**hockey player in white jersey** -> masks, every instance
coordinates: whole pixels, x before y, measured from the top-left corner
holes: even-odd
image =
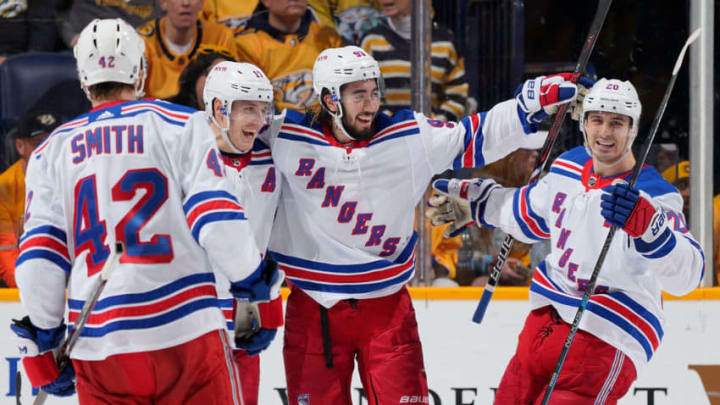
[[[74,50],[80,79],[94,109],[58,128],[34,151],[28,166],[25,226],[16,273],[22,304],[29,315],[10,326],[18,336],[24,367],[32,383],[53,394],[66,395],[73,392],[72,372],[77,373],[77,390],[81,404],[110,403],[169,403],[242,404],[238,379],[215,289],[213,267],[231,281],[234,297],[258,299],[270,295],[266,274],[273,268],[262,261],[242,209],[223,170],[206,114],[165,102],[140,100],[144,73],[144,43],[131,26],[119,19],[93,20],[82,32]],[[125,251],[91,314],[70,356],[73,364],[60,375],[52,352],[64,337],[65,287],[68,295],[69,321],[71,328],[116,240],[124,243]]]
[[[422,354],[413,307],[405,285],[413,275],[417,236],[413,231],[414,211],[433,175],[452,167],[476,167],[495,161],[518,148],[541,145],[543,136],[533,136],[539,122],[559,104],[574,101],[577,89],[564,74],[527,81],[524,101],[508,100],[483,113],[473,114],[456,123],[433,120],[407,109],[391,117],[378,112],[383,84],[377,62],[360,48],[351,46],[324,50],[314,62],[313,85],[323,108],[307,115],[287,110],[260,137],[270,148],[283,188],[268,251],[286,274],[292,289],[286,308],[284,356],[289,403],[333,404],[350,403],[350,383],[356,359],[369,404],[428,403],[429,399]]]
[[[543,396],[597,259],[609,226],[614,225],[623,230],[622,237],[614,238],[599,274],[598,280],[553,392],[552,404],[614,404],[626,393],[638,374],[651,359],[663,337],[665,320],[663,316],[661,291],[683,296],[698,286],[704,274],[704,256],[701,248],[689,232],[682,214],[682,196],[653,167],[644,166],[633,188],[627,184],[636,161],[630,149],[637,134],[642,105],[636,91],[629,81],[601,79],[584,98],[581,125],[586,144],[566,152],[554,161],[548,174],[537,183],[520,188],[504,188],[487,179],[459,180],[436,180],[433,185],[440,192],[471,201],[470,206],[447,213],[447,205],[436,210],[434,224],[453,219],[463,225],[469,217],[482,226],[497,227],[526,243],[550,238],[553,250],[535,270],[530,291],[531,312],[520,335],[517,350],[507,367],[496,394],[496,405],[537,403]]]
[[[280,193],[280,184],[276,178],[275,168],[269,148],[256,136],[269,122],[273,105],[273,86],[260,68],[251,64],[226,61],[218,64],[208,74],[204,89],[204,103],[228,176],[236,186],[235,192],[248,215],[248,219],[259,250],[263,255],[267,247]],[[245,342],[241,337],[240,346],[246,345],[247,350],[234,350],[233,355],[239,370],[245,405],[258,404],[259,374],[260,363],[258,353],[268,347],[282,323],[282,302],[279,289],[284,276],[278,274],[269,302],[259,303],[251,308],[253,314],[257,313],[260,319],[253,329],[260,329],[255,341]],[[220,274],[216,274],[216,283],[221,307],[226,318],[228,331],[234,336],[236,314],[248,306],[239,306],[234,310],[236,302],[230,293],[230,282]]]

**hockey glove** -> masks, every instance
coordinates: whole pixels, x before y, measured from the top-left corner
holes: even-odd
[[[601,197],[601,214],[610,224],[622,229],[629,235],[636,240],[635,247],[642,253],[646,253],[663,245],[670,239],[675,239],[668,227],[664,211],[649,195],[625,183],[617,183],[603,189],[604,192]]]
[[[433,189],[453,199],[469,202],[469,218],[477,224],[492,228],[494,228],[483,221],[482,216],[484,212],[486,203],[492,191],[501,187],[492,179],[475,178],[466,180],[456,179],[441,179],[435,180],[432,184]],[[455,217],[461,222],[456,224],[454,233],[458,234],[462,227],[468,224],[467,219],[468,215],[464,213],[454,213]],[[455,207],[459,207],[465,209],[462,204],[456,204]]]
[[[518,115],[523,126],[525,133],[529,134],[537,131],[539,123],[549,116],[557,112],[559,105],[572,102],[571,109],[571,116],[577,104],[578,86],[589,88],[595,83],[590,79],[581,75],[577,80],[577,85],[572,79],[573,73],[561,73],[556,75],[540,76],[526,81],[518,87],[515,93]]]
[[[285,274],[277,268],[277,264],[274,260],[267,258],[253,274],[244,280],[231,285],[231,292],[236,299],[235,306],[235,341],[237,348],[246,350],[249,355],[255,355],[268,347],[275,336],[278,328],[283,325],[282,302],[280,295],[280,290]]]
[[[58,396],[69,396],[75,393],[74,379],[75,375],[71,362],[61,372],[56,361],[53,350],[61,344],[64,338],[66,328],[64,324],[56,328],[47,330],[35,327],[31,322],[29,317],[25,316],[22,320],[12,320],[11,329],[17,336],[15,340],[23,358],[23,365],[33,387],[39,387],[47,393]]]
[[[467,201],[451,198],[445,195],[441,195],[435,194],[429,198],[428,203],[429,208],[426,209],[425,216],[430,219],[433,226],[450,224],[443,232],[443,236],[448,239],[456,236],[463,232],[465,227],[474,223],[472,216],[470,204]]]

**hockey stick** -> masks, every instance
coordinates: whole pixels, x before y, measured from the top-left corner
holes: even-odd
[[[591,294],[594,289],[599,273],[617,229],[615,226],[611,226],[599,256],[588,284],[583,295],[582,300],[576,314],[567,337],[542,401],[541,405],[547,405],[575,335],[577,331]],[[632,187],[635,183],[644,164],[657,131],[661,119],[663,115],[683,61],[687,49],[691,43],[695,41],[700,34],[702,29],[698,28],[690,36],[684,45],[675,64],[670,81],[668,85],[658,110],[651,125],[650,133],[643,145],[641,157],[635,164],[629,184]]]
[[[97,279],[90,296],[85,302],[78,317],[74,328],[68,337],[59,348],[57,360],[59,370],[61,374],[64,369],[70,365],[70,360],[69,355],[81,333],[91,313],[112,273],[124,251],[124,247],[122,242],[115,242],[115,249],[109,256],[101,270],[99,279]],[[40,390],[32,405],[42,405],[48,396],[47,392]]]
[[[476,323],[481,323],[489,303],[499,280],[500,274],[514,242],[514,238],[508,234],[504,240],[497,258],[472,319]],[[574,70],[572,78],[575,83],[583,72],[589,59],[609,10],[612,0],[599,0],[592,24],[586,38],[584,46]],[[528,183],[534,184],[545,170],[549,162],[549,155],[557,139],[560,130],[564,122],[565,116],[569,107],[569,103],[559,106],[546,141],[536,161],[535,169]]]

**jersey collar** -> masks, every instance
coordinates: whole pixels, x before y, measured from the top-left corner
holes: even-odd
[[[222,159],[226,165],[236,169],[239,172],[249,164],[252,155],[251,151],[243,154],[238,154],[228,153],[220,151]]]
[[[601,189],[609,186],[617,179],[627,180],[628,182],[633,170],[631,169],[613,176],[605,177],[600,176],[594,173],[593,164],[593,160],[591,157],[585,164],[582,171],[581,180],[583,185],[587,191],[594,189]],[[643,168],[648,167],[645,164]]]
[[[366,140],[360,141],[356,140],[352,140],[346,143],[341,143],[336,139],[329,126],[325,122],[322,125],[324,135],[326,139],[331,145],[336,147],[345,148],[349,154],[353,148],[361,148],[367,146],[371,140]]]
[[[170,61],[174,61],[176,56],[166,47],[165,41],[163,35],[162,25],[160,22],[166,18],[165,17],[155,19],[155,30],[157,33],[158,39],[161,49],[165,55]],[[191,60],[197,51],[202,37],[202,25],[199,19],[196,22],[196,35],[193,47],[186,57],[186,61]]]

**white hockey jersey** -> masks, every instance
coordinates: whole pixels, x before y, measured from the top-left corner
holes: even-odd
[[[270,150],[260,139],[256,139],[250,152],[240,155],[222,153],[222,159],[226,166],[228,178],[232,179],[235,186],[235,193],[238,197],[241,204],[245,209],[256,244],[263,256],[267,248],[280,194],[280,183],[276,175],[275,168]],[[231,283],[221,274],[216,274],[216,281],[218,296],[230,336],[234,337],[234,319],[233,315],[234,299],[229,291]]]
[[[281,174],[283,189],[271,237],[269,252],[277,261],[289,280],[327,308],[342,299],[379,297],[391,294],[400,289],[413,275],[415,255],[414,208],[420,201],[433,175],[450,168],[477,167],[490,163],[521,147],[535,147],[543,142],[543,135],[525,135],[518,117],[515,99],[495,105],[492,110],[466,117],[460,122],[442,122],[408,110],[399,111],[391,117],[381,114],[376,117],[376,134],[368,141],[339,144],[327,128],[312,120],[312,116],[287,110],[272,122],[271,128],[260,135],[270,147],[277,171]]]
[[[106,104],[58,128],[35,151],[28,166],[25,233],[21,242],[16,272],[22,302],[34,325],[41,328],[54,328],[60,324],[64,315],[65,289],[67,285],[70,326],[75,322],[115,241],[124,241],[126,249],[80,335],[71,357],[84,360],[100,360],[114,354],[155,350],[175,346],[225,326],[216,295],[213,266],[234,282],[242,280],[258,269],[260,257],[242,209],[235,196],[227,191],[233,187],[227,178],[205,115],[188,108],[160,101],[141,100]]]
[[[481,221],[485,226],[496,226],[521,241],[530,243],[545,239],[551,239],[551,253],[535,269],[530,290],[530,301],[532,309],[552,305],[566,322],[572,323],[609,229],[600,213],[601,191],[619,177],[629,181],[632,170],[606,179],[593,174],[591,159],[582,145],[565,153],[554,161],[548,174],[538,182],[521,188],[505,188],[494,191],[479,209]],[[664,319],[661,291],[682,296],[698,286],[704,274],[704,256],[701,248],[688,231],[682,212],[682,198],[676,189],[662,178],[654,168],[646,165],[641,171],[635,186],[648,194],[664,208],[672,234],[668,242],[661,246],[644,246],[638,250],[633,239],[621,230],[617,231],[599,274],[594,294],[588,303],[579,327],[618,349],[631,358],[638,373],[649,361],[663,338]]]

